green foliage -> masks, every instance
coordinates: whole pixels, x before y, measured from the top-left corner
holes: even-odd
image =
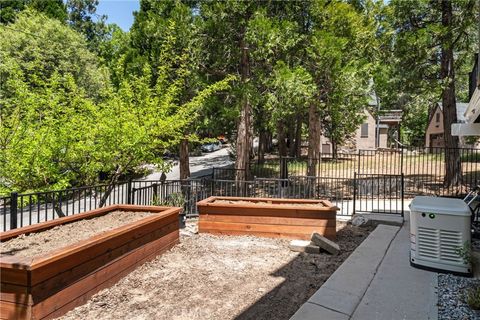
[[[0,33],[2,40],[0,51],[1,62],[0,71],[2,79],[5,79],[5,84],[2,88],[3,99],[15,98],[15,94],[10,90],[16,90],[8,85],[8,81],[17,77],[17,81],[22,81],[33,90],[44,87],[56,72],[62,77],[68,74],[73,76],[76,84],[92,99],[100,100],[108,84],[108,74],[107,70],[98,66],[97,57],[88,50],[86,42],[80,35],[57,20],[49,19],[45,16],[32,10],[26,10],[18,15],[16,22],[6,27],[0,27]],[[14,104],[12,101],[6,104]]]
[[[6,45],[1,48],[0,72],[5,80],[0,92],[2,108],[0,114],[0,193],[16,190],[21,192],[26,191],[63,188],[73,184],[77,185],[90,184],[96,181],[99,172],[108,172],[112,181],[142,164],[151,163],[167,169],[161,158],[162,150],[178,144],[186,127],[191,126],[205,101],[216,92],[227,89],[234,77],[229,77],[196,91],[187,99],[182,95],[188,74],[188,53],[179,56],[171,49],[176,40],[173,34],[176,25],[172,22],[167,29],[166,42],[160,49],[158,60],[159,66],[154,77],[150,65],[145,64],[141,72],[120,79],[118,90],[108,84],[108,74],[95,64],[95,56],[86,49],[86,44],[82,37],[65,25],[28,10],[19,15],[12,27],[23,29],[24,33],[15,33],[9,28],[0,28],[1,39],[7,39]]]
[[[390,64],[382,64],[382,70],[389,78],[379,82],[382,86],[380,93],[382,100],[387,108],[404,109],[403,138],[405,143],[416,143],[415,138],[423,140],[427,124],[429,107],[441,100],[442,91],[449,82],[441,80],[440,69],[442,47],[452,46],[455,58],[455,79],[449,79],[455,82],[457,101],[467,101],[468,71],[473,66],[473,54],[478,46],[476,15],[479,9],[474,9],[475,1],[451,1],[453,8],[451,28],[442,27],[442,3],[448,2],[420,0],[392,0],[383,14],[386,22],[385,27],[390,29],[382,39],[384,44],[390,48],[391,55],[385,57]]]
[[[99,0],[67,0],[66,5],[68,12],[68,21],[74,30],[84,35],[87,40],[89,47],[92,51],[97,51],[101,42],[105,40],[108,30],[106,23],[107,16],[96,14],[96,7],[98,6]]]
[[[473,261],[472,251],[470,242],[466,241],[463,245],[463,246],[456,249],[456,253],[462,258],[465,264],[471,264]]]
[[[162,201],[158,201],[158,199],[154,205],[166,206],[181,207],[182,207],[182,209],[186,202],[186,200],[182,192],[178,192],[170,194]]]
[[[44,14],[50,18],[56,19],[63,22],[67,19],[67,14],[66,7],[62,0],[2,0],[0,3],[0,23],[4,24],[13,23],[19,13],[27,8],[33,9],[40,13]]]
[[[468,289],[466,292],[466,301],[469,306],[474,310],[480,310],[480,288],[479,286]]]
[[[304,68],[300,66],[293,68],[288,67],[283,61],[278,61],[274,68],[271,76],[267,81],[267,87],[269,90],[266,102],[266,109],[274,123],[282,122],[292,120],[295,115],[299,113],[305,113],[316,89],[311,76]]]
[[[368,23],[351,5],[338,1],[326,2],[317,0],[312,7],[312,15],[316,26],[313,30],[307,50],[308,54],[307,64],[317,86],[316,104],[323,117],[323,126],[327,137],[336,144],[342,144],[358,127],[364,117],[363,111],[367,106],[370,88],[369,83],[372,67],[369,61],[367,48],[373,41],[376,29]]]

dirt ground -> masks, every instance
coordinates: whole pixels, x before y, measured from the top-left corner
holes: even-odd
[[[59,226],[43,231],[26,235],[22,235],[0,244],[0,254],[21,256],[26,257],[31,257],[45,254],[49,252],[78,242],[89,238],[102,232],[108,231],[151,215],[151,212],[114,211],[105,215],[90,219],[86,219]]]
[[[343,252],[336,257],[325,253],[313,255],[293,252],[288,249],[289,240],[270,239],[247,236],[217,236],[195,233],[196,224],[189,223],[186,230],[182,230],[181,243],[168,252],[141,266],[113,286],[96,294],[85,304],[68,313],[60,319],[174,319],[178,320],[205,319],[288,319],[326,280],[366,237],[372,229],[362,229],[339,222],[337,240]]]
[[[216,200],[212,202],[214,203],[227,204],[253,204],[261,206],[265,206],[265,205],[269,206],[274,205],[289,206],[297,207],[300,206],[305,207],[303,206],[312,207],[317,207],[324,208],[325,206],[324,204],[320,202],[316,203],[280,203],[262,201],[258,201],[236,200]]]

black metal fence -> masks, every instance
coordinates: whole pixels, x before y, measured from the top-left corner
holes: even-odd
[[[52,220],[61,217],[68,216],[95,209],[106,205],[127,203],[131,203],[129,199],[129,182],[118,182],[114,188],[110,189],[108,184],[42,192],[28,193],[22,194],[13,192],[8,196],[0,197],[0,212],[2,216],[0,220],[0,230],[4,230],[3,231],[37,223]]]
[[[360,150],[355,153],[340,153],[334,154],[328,153],[322,154],[319,159],[293,158],[285,158],[267,159],[263,164],[251,163],[252,175],[256,177],[271,178],[288,178],[292,176],[308,176],[308,163],[313,163],[315,176],[320,177],[347,179],[354,179],[355,174],[392,175],[404,175],[405,197],[412,197],[418,195],[431,195],[460,197],[466,195],[470,189],[479,184],[480,176],[480,150],[472,148],[462,148],[454,149],[459,158],[461,168],[460,179],[457,184],[447,184],[444,180],[447,170],[453,170],[445,165],[445,152],[452,149],[440,148],[423,148],[406,147],[397,149]]]
[[[338,214],[351,215],[354,209],[353,202],[353,181],[348,179],[334,178],[304,177],[291,177],[288,179],[260,178],[250,181],[243,181],[212,179],[171,180],[163,181],[136,181],[120,182],[108,193],[108,185],[102,185],[80,188],[28,194],[21,194],[13,193],[8,197],[0,198],[0,229],[4,231],[83,212],[101,207],[105,205],[120,204],[155,205],[179,206],[184,208],[184,212],[187,217],[194,217],[198,215],[196,203],[210,196],[240,196],[274,198],[306,198],[329,199],[342,210]]]
[[[479,184],[480,174],[480,149],[458,149],[462,169],[460,183],[456,185],[445,185],[443,180],[447,169],[444,160],[444,148],[415,149],[405,148],[397,150],[364,150],[354,154],[325,154],[314,162],[316,176],[307,176],[308,160],[284,158],[267,160],[263,165],[256,164],[252,166],[253,179],[249,181],[235,182],[236,171],[231,168],[214,168],[212,173],[201,178],[185,180],[147,181],[134,180],[117,183],[112,189],[108,184],[54,191],[20,194],[14,192],[7,196],[0,197],[0,230],[7,230],[75,214],[113,204],[129,204],[182,206],[186,215],[190,217],[198,214],[196,203],[212,195],[221,196],[241,196],[275,198],[301,198],[328,199],[340,208],[339,215],[350,215],[356,212],[404,213],[404,197],[410,198],[416,195],[462,196],[470,189]]]
[[[397,175],[375,174],[355,174],[354,185],[353,207],[355,213],[363,212],[370,213],[382,213],[399,214],[403,215],[404,211],[404,178],[403,174]]]

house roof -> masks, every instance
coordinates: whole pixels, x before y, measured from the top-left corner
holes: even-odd
[[[466,121],[465,113],[467,109],[468,105],[468,103],[458,102],[459,103],[456,103],[457,123],[465,123]],[[441,102],[438,102],[439,109],[440,108],[443,112],[443,107]]]

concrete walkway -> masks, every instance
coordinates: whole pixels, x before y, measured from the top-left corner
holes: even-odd
[[[411,267],[409,263],[409,252],[410,248],[409,235],[409,221],[407,221],[395,238],[381,264],[374,278],[366,292],[362,300],[356,309],[351,319],[364,320],[397,320],[438,319],[437,296],[437,292],[438,280],[437,273],[422,270]]]
[[[332,319],[351,320],[417,320],[438,319],[437,300],[437,273],[416,269],[409,265],[409,220],[401,227],[379,225],[322,286],[297,312],[292,318],[296,320],[328,320]]]

